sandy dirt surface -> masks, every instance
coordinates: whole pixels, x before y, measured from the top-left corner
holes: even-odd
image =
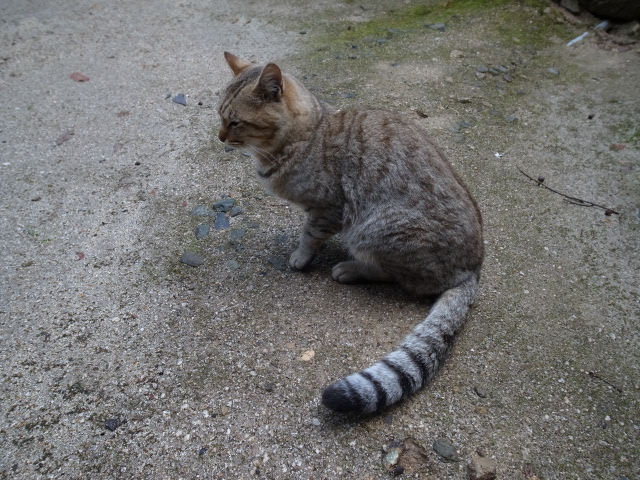
[[[77,0],[64,2],[3,0],[0,13],[0,478],[371,479],[391,477],[383,452],[408,437],[415,450],[394,469],[405,478],[468,479],[467,464],[482,454],[501,479],[638,479],[640,271],[640,46],[615,44],[594,31],[595,19],[579,24],[543,2],[414,2],[400,2],[392,12],[388,2],[119,1]],[[226,49],[255,62],[275,61],[301,78],[320,97],[340,107],[357,103],[403,111],[427,127],[472,189],[484,212],[487,255],[479,298],[440,376],[413,399],[380,415],[361,419],[333,416],[318,403],[322,386],[368,365],[392,349],[430,308],[389,285],[338,285],[330,279],[330,267],[346,255],[338,239],[329,243],[307,273],[291,272],[285,263],[295,244],[303,214],[260,189],[249,158],[236,151],[225,153],[217,138],[216,102],[230,76],[221,54]],[[610,208],[578,206],[528,180],[517,167],[555,190]],[[452,443],[456,458],[446,463],[431,447],[440,438]],[[180,262],[185,251],[201,255],[203,264],[195,268]],[[226,198],[236,209],[217,216],[211,205]],[[565,44],[585,31],[591,34],[571,48]],[[184,93],[186,107],[172,100]]]

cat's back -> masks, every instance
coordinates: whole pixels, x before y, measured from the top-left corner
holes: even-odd
[[[356,192],[360,195],[374,192],[382,189],[389,195],[394,194],[416,198],[437,197],[442,201],[446,196],[467,199],[463,208],[474,203],[468,190],[443,153],[436,145],[422,126],[407,116],[399,113],[383,110],[356,108],[349,108],[332,114],[327,120],[324,142],[331,156],[342,163],[342,168],[346,190]]]

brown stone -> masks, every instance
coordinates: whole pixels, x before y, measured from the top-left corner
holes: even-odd
[[[496,479],[496,464],[492,459],[481,456],[477,454],[473,454],[467,468],[468,472],[468,478],[471,480],[492,480]]]

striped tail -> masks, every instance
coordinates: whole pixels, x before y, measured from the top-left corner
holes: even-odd
[[[415,327],[412,333],[408,335],[397,349],[369,368],[349,376],[325,388],[322,395],[322,403],[331,410],[342,413],[367,413],[378,412],[410,396],[429,382],[435,375],[440,367],[456,333],[464,322],[466,314],[476,295],[478,286],[477,276],[474,275],[460,285],[444,292],[435,303],[424,321]]]

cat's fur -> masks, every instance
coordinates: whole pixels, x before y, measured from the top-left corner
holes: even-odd
[[[467,188],[441,152],[418,124],[401,115],[384,111],[352,108],[338,111],[318,100],[295,78],[282,72],[274,63],[258,68],[225,51],[225,57],[235,76],[222,97],[219,109],[221,119],[220,140],[230,146],[252,152],[259,180],[267,190],[301,207],[307,215],[298,246],[288,261],[295,270],[307,267],[323,242],[339,232],[353,259],[333,266],[332,277],[343,284],[365,280],[397,282],[409,291],[425,296],[440,295],[424,321],[414,328],[397,349],[372,366],[332,384],[323,391],[322,400],[325,406],[339,412],[369,413],[379,411],[409,396],[422,387],[435,375],[476,294],[484,252],[480,210]]]

